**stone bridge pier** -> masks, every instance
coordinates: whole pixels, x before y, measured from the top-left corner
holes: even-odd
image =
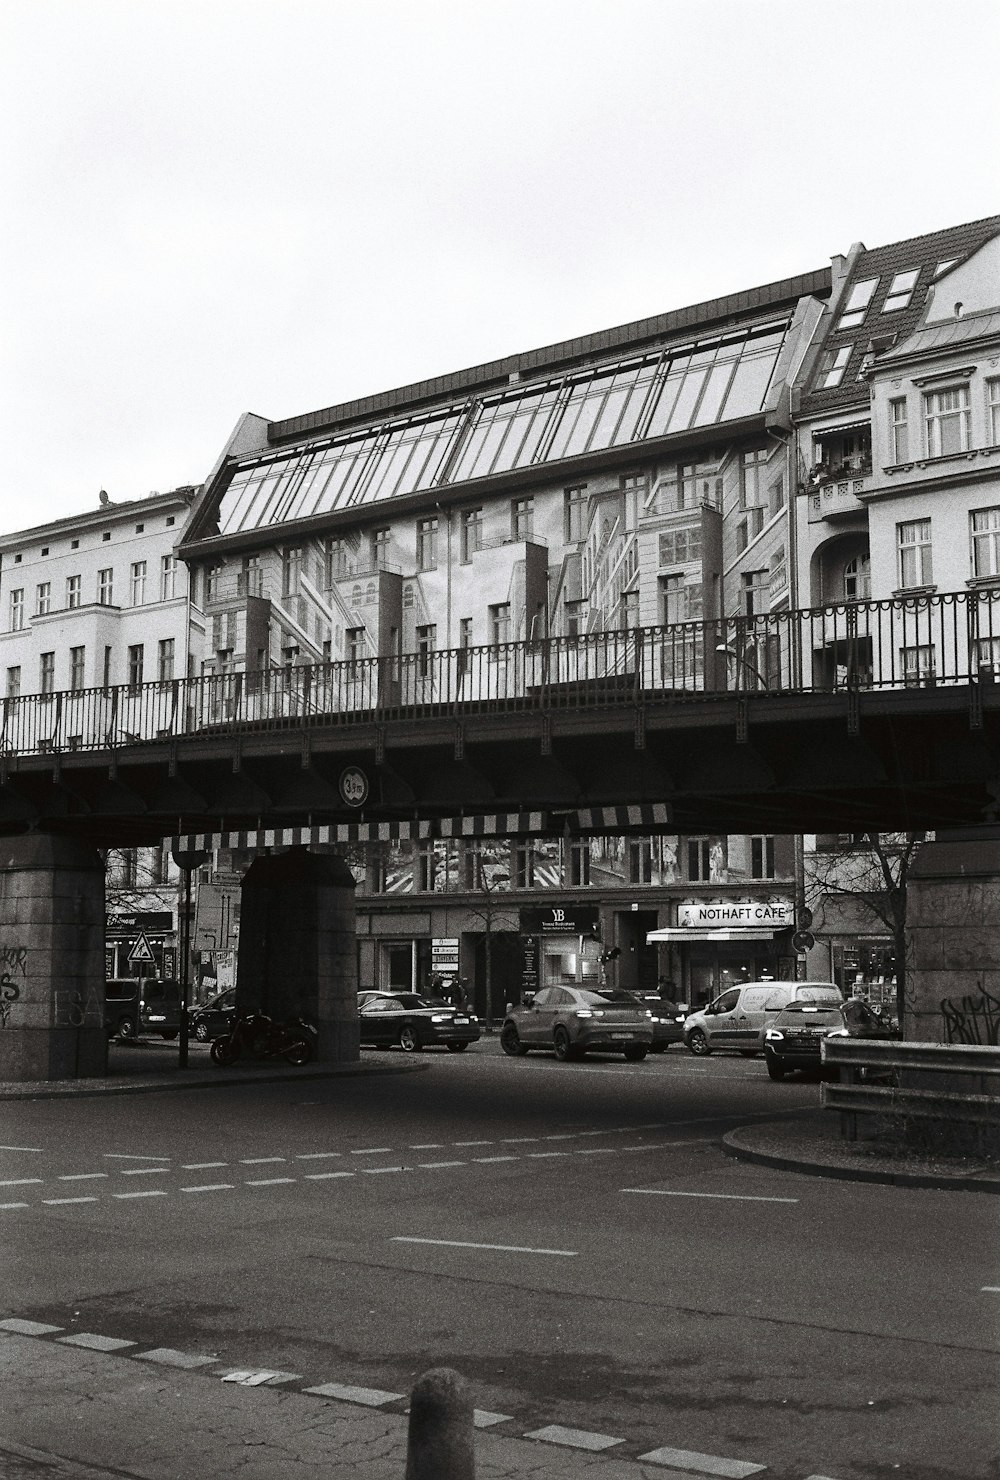
[[[105,865],[96,848],[71,838],[39,832],[2,839],[0,843],[0,1080],[19,1082],[100,1076],[106,1073],[108,1048],[104,1021]]]

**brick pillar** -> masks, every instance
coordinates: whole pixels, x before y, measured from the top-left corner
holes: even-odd
[[[346,862],[337,855],[311,853],[299,846],[285,853],[257,858],[243,877],[237,971],[237,1004],[240,1014],[259,1009],[278,1020],[300,1014],[317,1024],[319,1030],[318,1059],[322,1062],[352,1062],[359,1058],[354,894],[355,880]]]
[[[107,1072],[107,1036],[104,1024],[105,867],[97,850],[70,838],[41,832],[0,840],[0,1079],[16,1082],[102,1076]]]
[[[907,917],[910,948],[905,1035],[908,1041],[998,1044],[1000,1031],[1000,838],[994,829],[984,829],[981,836],[940,835],[936,841],[923,844],[909,876],[907,899]]]

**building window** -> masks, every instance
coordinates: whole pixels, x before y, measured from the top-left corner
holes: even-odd
[[[131,601],[131,606],[138,606],[145,603],[146,591],[147,561],[143,560],[131,563],[130,581]]]
[[[662,532],[659,536],[659,563],[661,567],[687,564],[700,561],[702,550],[702,533],[700,524]]]
[[[622,591],[619,604],[619,629],[623,631],[634,630],[639,624],[639,590]]]
[[[420,847],[418,855],[418,888],[423,891],[434,891],[437,878],[437,860],[435,847],[432,843]]]
[[[878,277],[857,282],[853,287],[837,325],[837,331],[856,327],[862,323],[879,281]]]
[[[535,849],[531,843],[518,843],[514,849],[514,883],[516,888],[525,889],[535,887]]]
[[[85,646],[75,646],[70,648],[70,689],[74,691],[80,690],[84,687],[85,677]]]
[[[10,595],[10,630],[15,631],[23,629],[24,623],[24,588],[12,588]]]
[[[687,870],[689,882],[709,882],[711,875],[711,847],[709,838],[689,838],[687,844]]]
[[[515,541],[530,540],[533,534],[533,511],[534,501],[531,496],[514,499],[511,504],[511,531],[512,537]]]
[[[629,841],[629,878],[631,883],[638,884],[650,884],[652,880],[653,852],[652,845],[649,839],[634,839]]]
[[[945,390],[926,393],[924,398],[926,441],[926,450],[929,457],[943,456],[969,450],[971,424],[969,386],[964,385]]]
[[[927,519],[897,523],[898,576],[900,589],[924,587],[932,583],[931,520]]]
[[[365,627],[345,628],[345,657],[347,661],[355,663],[365,656]]]
[[[911,687],[932,685],[935,680],[935,650],[932,644],[919,646],[905,647],[900,650],[900,662],[905,686]]]
[[[460,558],[462,563],[470,563],[475,552],[482,548],[482,518],[483,512],[481,508],[462,510],[460,529]]]
[[[491,642],[496,646],[508,643],[511,637],[511,610],[510,603],[500,603],[489,607]]]
[[[470,664],[469,651],[473,643],[473,619],[469,617],[462,617],[459,622],[459,650],[457,664],[459,678],[469,672]]]
[[[565,630],[568,637],[577,637],[585,634],[587,625],[587,601],[582,599],[566,599],[564,603],[565,621]]]
[[[143,681],[143,659],[144,649],[142,644],[128,646],[127,654],[128,684],[133,687],[139,687]]]
[[[113,605],[113,568],[105,568],[98,571],[98,600],[100,605]]]
[[[175,638],[159,640],[158,647],[157,678],[161,682],[169,682],[174,679],[175,659]]]
[[[15,665],[7,668],[6,681],[6,697],[9,699],[15,699],[20,695],[21,683],[21,669],[20,665]]]
[[[418,676],[422,679],[426,679],[431,675],[433,666],[433,656],[436,645],[436,624],[425,624],[417,627],[416,632],[418,662],[417,667]]]
[[[751,848],[751,878],[761,880],[769,880],[775,878],[775,867],[774,836],[751,836],[750,842]]]
[[[55,655],[54,651],[40,653],[40,694],[49,695],[54,692]]]
[[[767,449],[757,449],[743,452],[741,460],[741,507],[745,509],[763,507],[767,504],[765,488],[765,480],[768,457]]]
[[[891,281],[883,307],[881,312],[890,312],[903,309],[909,304],[918,278],[919,269],[913,269],[896,274]]]
[[[80,607],[81,603],[81,576],[77,574],[68,577],[66,583],[66,606],[68,610]]]
[[[438,520],[436,516],[417,520],[417,538],[416,545],[417,567],[419,571],[427,571],[437,568],[437,544]]]
[[[161,557],[160,588],[160,600],[165,601],[175,598],[176,590],[177,557],[171,554]]]
[[[302,547],[284,547],[281,552],[282,566],[282,596],[287,597],[298,594],[303,553]],[[210,598],[206,591],[206,600]]]
[[[660,576],[659,581],[661,612],[661,620],[666,626],[689,621],[700,620],[703,612],[702,591],[702,583],[695,581],[688,583],[682,573]]]
[[[346,542],[339,538],[330,538],[325,541],[324,550],[324,583],[326,589],[330,589],[335,581],[347,578],[349,574],[348,548]],[[298,550],[285,552],[290,556],[296,555],[300,563],[302,551]],[[292,590],[284,591],[284,595],[295,594]],[[295,590],[299,589],[296,582]]]
[[[834,388],[839,385],[844,376],[853,346],[847,345],[826,351],[821,359],[817,381],[817,389]]]
[[[970,532],[973,576],[979,578],[1000,577],[1000,506],[971,512],[970,518]]]
[[[889,453],[891,463],[898,464],[908,461],[908,435],[907,404],[905,396],[889,400],[889,428],[890,440]]]
[[[586,522],[587,496],[586,485],[579,485],[565,489],[564,494],[564,535],[567,543],[581,542],[586,536]]]
[[[987,432],[990,446],[1000,446],[1000,377],[986,380],[987,422]]]
[[[855,557],[846,564],[844,570],[844,598],[848,601],[870,600],[870,556],[860,555]]]
[[[574,841],[569,845],[567,864],[567,885],[585,887],[590,885],[591,879],[591,857],[589,841],[583,840],[578,842]]]
[[[719,474],[720,455],[714,454],[703,460],[680,465],[678,471],[678,484],[676,502],[676,508],[692,508],[704,505],[722,510],[723,480]]]
[[[388,526],[371,531],[371,552],[373,568],[377,570],[387,568],[389,561],[389,553],[391,532]]]
[[[49,613],[51,609],[51,582],[45,582],[37,584],[36,595],[36,615],[42,615]]]
[[[1000,677],[1000,637],[989,637],[975,640],[973,647],[973,670],[982,678],[986,669],[991,677]]]
[[[741,576],[742,598],[742,609],[745,614],[750,616],[762,614],[768,609],[769,575],[767,570],[744,571]]]

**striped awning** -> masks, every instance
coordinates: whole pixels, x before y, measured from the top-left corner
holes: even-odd
[[[431,841],[437,839],[468,839],[494,837],[549,836],[570,833],[664,832],[671,822],[668,805],[647,803],[622,806],[584,808],[555,813],[536,809],[421,820],[366,821],[190,833],[170,839],[175,852],[213,851],[218,849],[253,850],[390,841]]]

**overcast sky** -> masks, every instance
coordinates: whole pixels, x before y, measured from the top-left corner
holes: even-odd
[[[280,418],[826,265],[858,239],[870,247],[998,212],[1000,3],[990,0],[588,0],[5,0],[0,9],[0,157],[3,324],[0,382],[5,454],[0,482],[0,534],[93,508],[103,487],[116,502],[204,480],[243,411]]]

